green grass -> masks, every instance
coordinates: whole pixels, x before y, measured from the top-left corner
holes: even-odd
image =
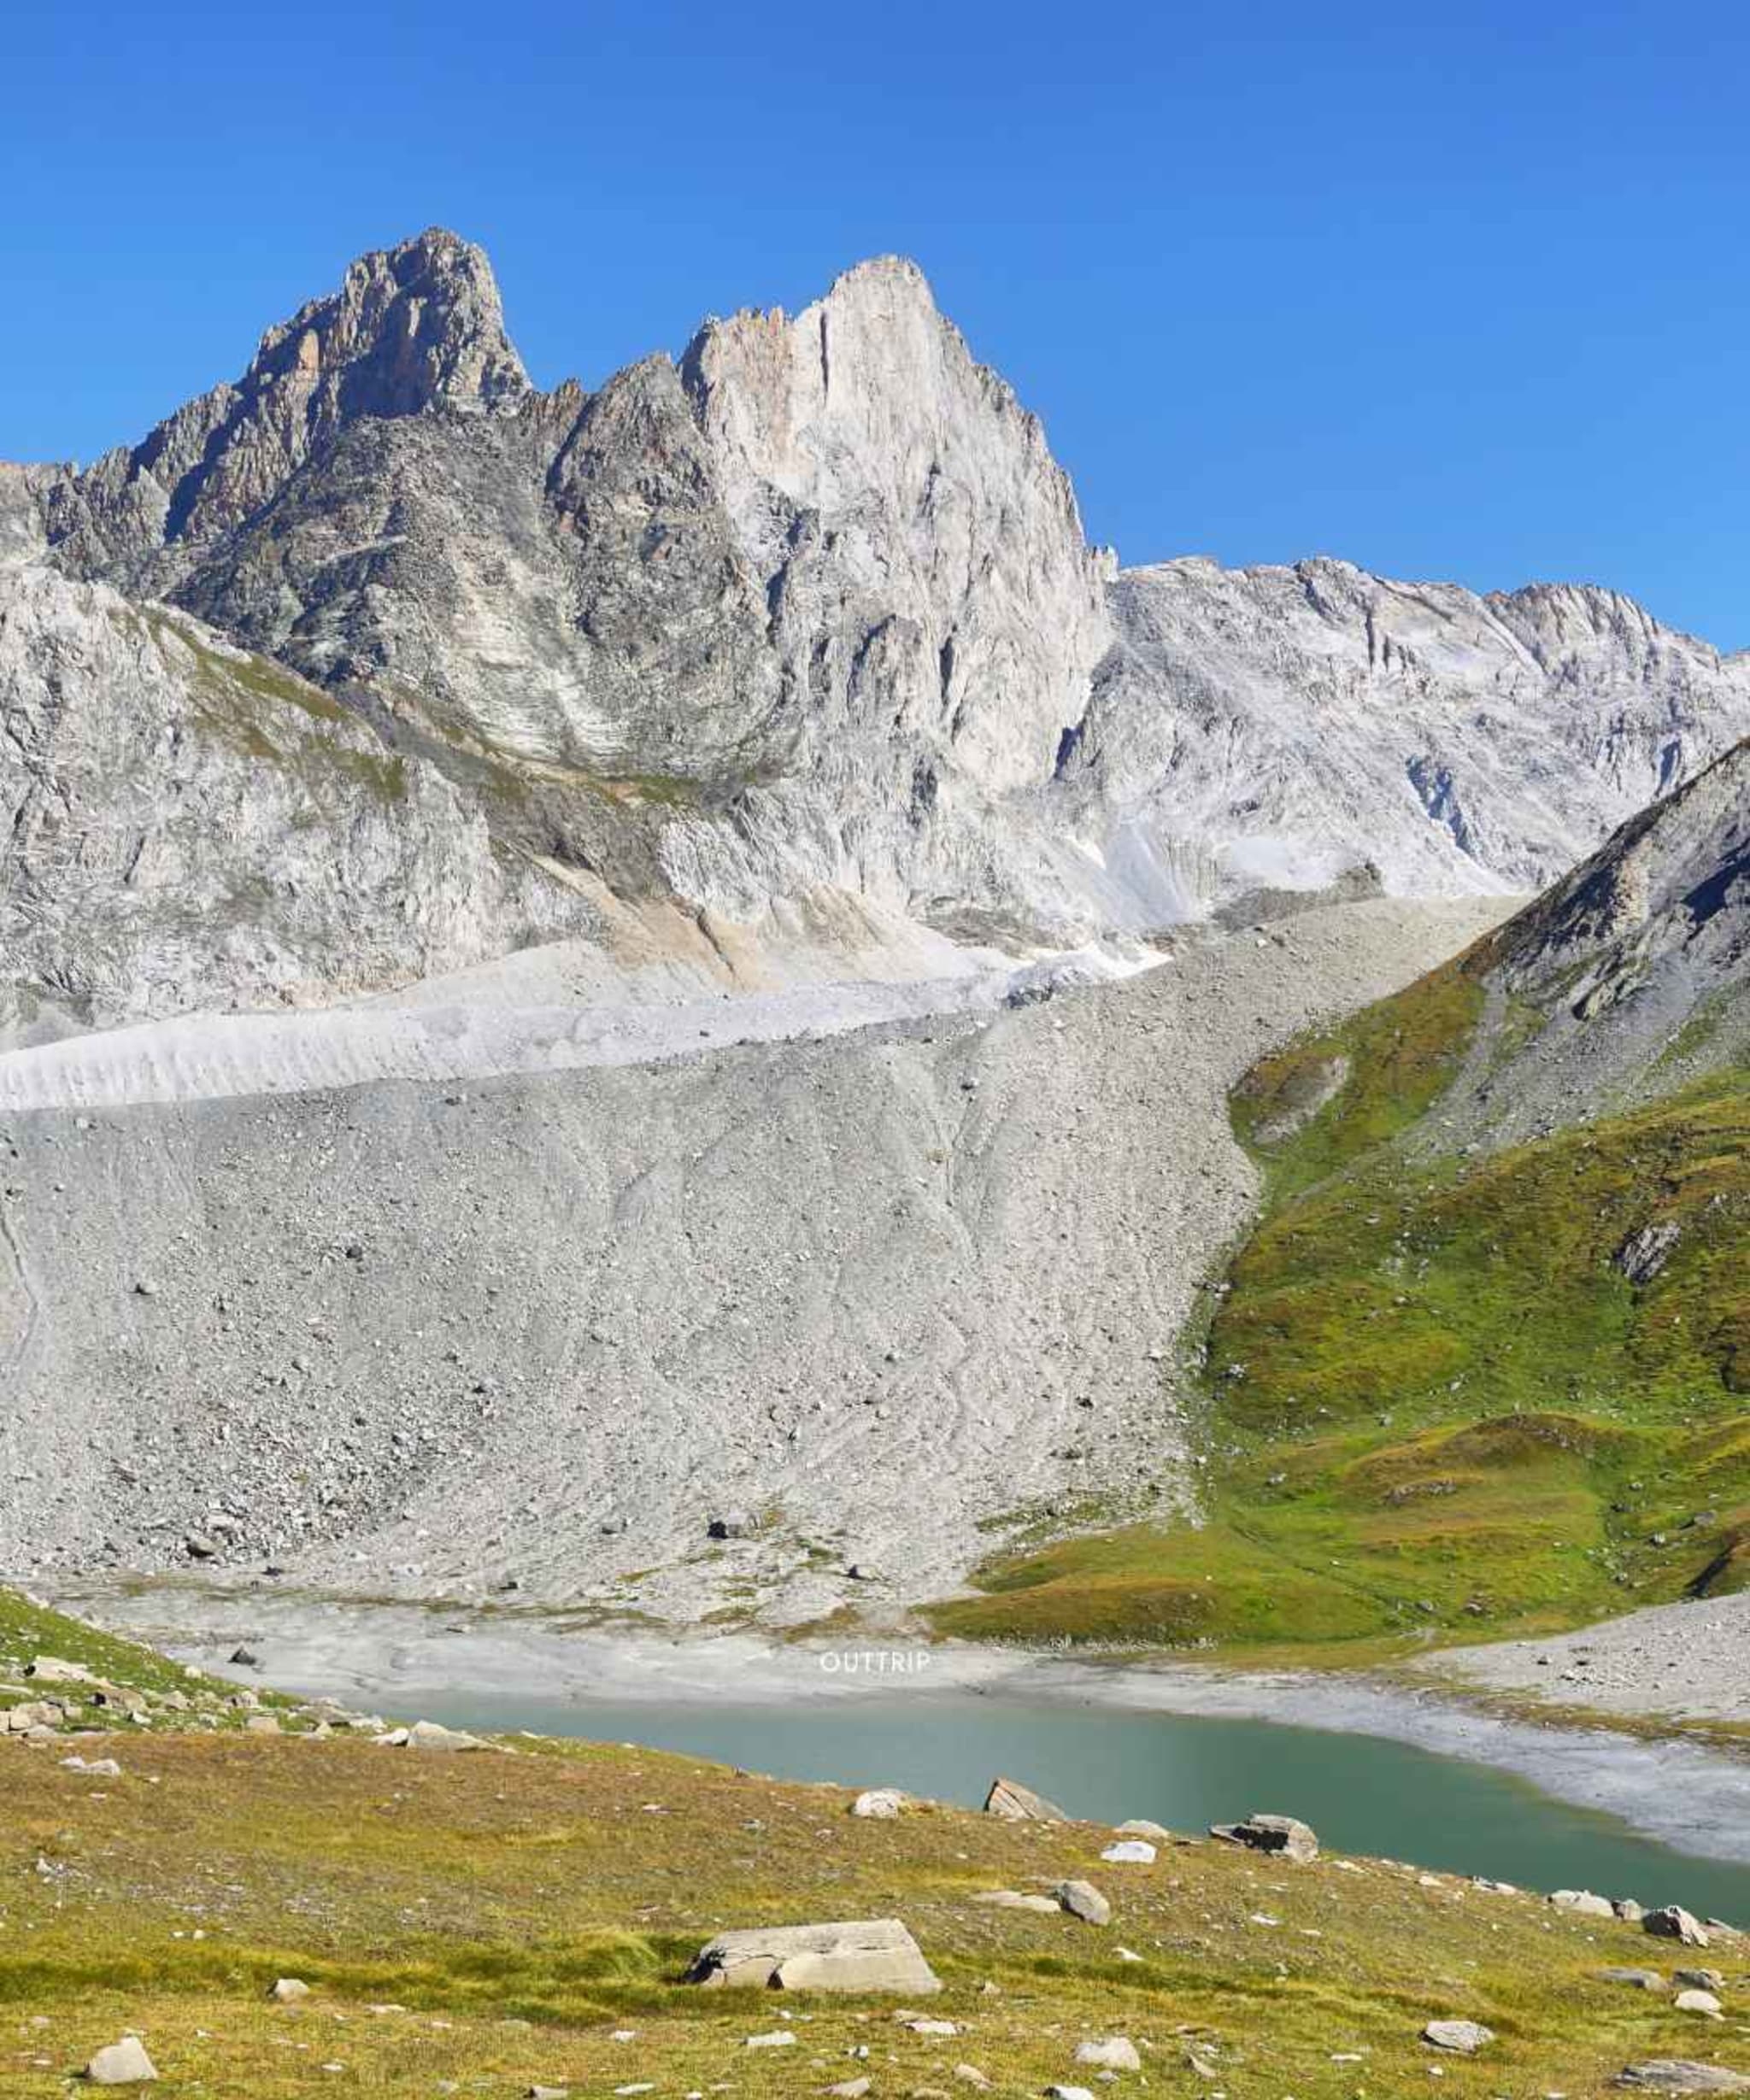
[[[1360,1012],[1332,1030],[1306,1037],[1257,1065],[1236,1090],[1230,1106],[1236,1135],[1260,1156],[1278,1199],[1310,1187],[1412,1127],[1442,1093],[1462,1063],[1488,1002],[1482,974],[1493,952],[1487,939],[1395,996]],[[1268,1134],[1285,1127],[1287,1135],[1276,1141]]]
[[[286,2097],[311,2091],[520,2093],[537,2083],[600,2093],[646,2081],[663,2097],[721,2089],[760,2100],[870,2074],[877,2096],[960,2091],[954,2066],[972,2063],[1006,2094],[1085,2079],[1072,2055],[1083,2035],[1128,2034],[1142,2050],[1150,2090],[1335,2100],[1428,2089],[1427,2020],[1474,2017],[1499,2037],[1478,2061],[1444,2060],[1446,2093],[1598,2093],[1628,2061],[1718,2050],[1728,2063],[1747,2060],[1735,2028],[1699,2030],[1665,1997],[1601,1983],[1606,1963],[1672,1964],[1632,1927],[1561,1916],[1533,1896],[1486,1896],[1454,1877],[1325,1857],[1298,1868],[1212,1844],[1166,1845],[1153,1866],[1106,1866],[1101,1827],[1019,1825],[925,1804],[890,1824],[849,1818],[848,1794],[625,1747],[522,1742],[519,1753],[422,1757],[337,1739],[320,1743],[213,1736],[113,1740],[124,1772],[95,1787],[43,1751],[0,1744],[0,2096],[43,2094],[126,2027],[139,2030],[170,2092]],[[679,1979],[710,1934],[736,1926],[889,1915],[907,1921],[945,1987],[920,2008],[959,2032],[927,2038],[899,2023],[897,2000],[699,1990]],[[980,1890],[1043,1887],[1072,1874],[1095,1879],[1115,1904],[1109,1928],[977,1904]],[[266,1986],[288,1974],[313,1986],[302,2005],[270,2005]],[[796,2046],[749,2051],[747,2036],[789,2026]]]
[[[144,1691],[165,1692],[187,1689],[186,1671],[150,1649],[103,1632],[79,1621],[33,1603],[15,1591],[0,1588],[0,1682],[24,1685],[23,1669],[40,1654],[85,1667],[109,1682]]]
[[[1750,1587],[1750,1074],[1728,1066],[1657,1103],[1492,1154],[1462,1158],[1408,1143],[1478,1040],[1487,944],[1397,997],[1261,1065],[1235,1095],[1235,1127],[1260,1156],[1270,1182],[1265,1216],[1234,1263],[1209,1326],[1201,1395],[1205,1523],[1142,1522],[994,1556],[974,1578],[979,1593],[934,1609],[938,1631],[972,1638],[1254,1649],[1466,1638],[1568,1627],[1638,1604]],[[1647,1223],[1676,1225],[1680,1236],[1659,1274],[1637,1288],[1616,1265],[1624,1241]],[[1509,1004],[1481,1049],[1494,1056],[1536,1033],[1536,1016]]]

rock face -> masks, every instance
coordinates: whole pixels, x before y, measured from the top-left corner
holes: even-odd
[[[1194,560],[1120,575],[1085,543],[1072,492],[1036,421],[940,314],[916,267],[890,256],[854,267],[798,314],[746,313],[705,325],[678,360],[652,355],[590,391],[532,388],[508,337],[492,272],[477,248],[437,230],[353,264],[339,288],[268,331],[249,369],[88,469],[0,468],[0,567],[41,567],[177,607],[331,696],[317,741],[353,770],[289,811],[270,785],[222,850],[226,969],[214,973],[179,930],[168,882],[130,883],[100,847],[81,890],[98,949],[122,917],[153,947],[151,1007],[328,998],[558,932],[594,931],[603,910],[659,902],[742,926],[801,910],[854,926],[857,909],[1013,943],[1144,934],[1245,894],[1359,884],[1413,893],[1530,889],[1561,872],[1631,810],[1750,730],[1750,666],[1669,631],[1610,592],[1542,587],[1503,598],[1386,582],[1335,561],[1230,573]],[[102,641],[68,649],[66,626],[113,621],[113,601],[83,598],[0,629],[14,683],[55,687],[68,743],[118,746],[132,683],[103,675]],[[86,830],[132,838],[141,798],[52,745],[29,748],[45,801],[73,764]],[[179,657],[137,673],[169,685],[155,713],[199,713],[206,672]],[[287,916],[299,861],[332,860],[324,911]],[[130,966],[97,953],[71,957],[74,1006]],[[67,958],[37,941],[15,969],[16,991]],[[9,869],[6,889],[41,899],[41,871]],[[132,1018],[138,1008],[96,997],[91,1018]],[[174,631],[209,658],[220,646],[186,622]],[[408,804],[379,792],[391,766]]]
[[[777,894],[844,888],[901,906],[1031,910],[1026,864],[1042,852],[1034,824],[997,813],[1010,791],[1040,789],[1108,636],[1099,559],[1085,545],[1070,485],[1007,386],[974,361],[913,265],[890,257],[859,267],[796,316],[748,314],[704,326],[678,362],[649,357],[596,391],[532,392],[505,336],[491,273],[478,249],[436,232],[355,265],[340,291],[270,332],[244,378],[191,404],[138,446],[46,491],[39,503],[58,563],[176,602],[341,695],[401,744],[428,745],[454,771],[517,783],[498,798],[495,828],[528,848],[596,867],[746,918]],[[608,791],[661,810],[660,867],[603,839]],[[1069,919],[1061,880],[1042,884],[1040,907]]]
[[[246,374],[186,404],[134,449],[116,450],[48,495],[50,534],[81,567],[116,571],[149,590],[180,567],[163,550],[197,548],[241,527],[281,491],[286,482],[345,427],[364,419],[406,419],[442,407],[460,414],[508,406],[527,390],[526,377],[503,331],[496,282],[482,253],[454,235],[434,229],[388,253],[370,254],[353,264],[337,293],[311,302],[265,335]]]
[[[711,1986],[893,1992],[907,1995],[936,1992],[941,1986],[909,1931],[899,1920],[892,1919],[806,1926],[755,1928],[720,1933],[701,1950],[686,1980]]]
[[[193,1005],[245,1007],[320,1000],[463,964],[583,914],[573,898],[549,906],[551,884],[496,858],[485,822],[433,766],[389,751],[366,723],[279,666],[246,655],[188,617],[158,607],[134,607],[107,586],[71,584],[39,566],[0,567],[0,1023],[19,1041],[64,1026],[148,1018]]]
[[[1230,571],[1193,559],[1122,574],[1111,590],[1117,636],[1058,771],[1084,824],[1106,825],[1106,864],[1122,866],[1164,915],[1236,889],[1318,886],[1370,862],[1395,893],[1538,889],[1564,873],[1611,829],[1750,731],[1750,662],[1664,628],[1621,595],[1586,586],[1541,586],[1483,598],[1453,585],[1396,584],[1324,558],[1288,567]]]

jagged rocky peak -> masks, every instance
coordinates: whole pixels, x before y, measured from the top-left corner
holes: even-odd
[[[72,567],[146,581],[154,549],[168,543],[208,541],[244,525],[326,440],[353,419],[416,415],[431,409],[488,410],[514,405],[529,390],[526,372],[504,331],[500,293],[482,250],[449,232],[433,229],[391,249],[367,255],[350,266],[339,289],[266,333],[245,374],[185,404],[134,448],[110,452],[89,472],[51,491],[47,507],[49,534]]]
[[[0,566],[38,559],[47,548],[42,508],[47,492],[72,470],[68,468],[0,462]]]
[[[887,255],[857,265],[797,314],[750,311],[704,325],[684,356],[681,374],[723,478],[725,502],[748,560],[762,575],[784,578],[779,625],[798,642],[804,624],[837,625],[845,635],[848,712],[937,739],[990,789],[1041,783],[1110,632],[1102,593],[1104,560],[1088,547],[1071,484],[1051,455],[1042,427],[1000,377],[975,361],[960,331],[939,313],[925,275],[912,261]]]
[[[387,416],[418,414],[437,403],[465,409],[514,404],[530,384],[519,357],[506,334],[499,290],[484,251],[445,230],[433,228],[391,250],[370,253],[351,264],[338,293],[307,304],[291,320],[267,332],[245,382],[291,378],[307,384],[333,376],[343,414]]]

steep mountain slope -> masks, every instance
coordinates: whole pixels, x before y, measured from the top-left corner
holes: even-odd
[[[1060,773],[1074,803],[1169,869],[1189,896],[1251,885],[1318,886],[1364,859],[1376,865],[1389,891],[1414,894],[1541,889],[1593,849],[1607,831],[1750,730],[1750,663],[1671,631],[1616,593],[1582,586],[1541,586],[1484,599],[1452,584],[1395,584],[1333,560],[1234,572],[1189,559],[1121,574],[1110,593],[1118,631]]]
[[[1523,914],[1404,993],[1256,1066],[1234,1096],[1235,1125],[1266,1170],[1272,1198],[1213,1303],[1201,1377],[1210,1487],[1202,1529],[1143,1526],[1010,1558],[984,1571],[987,1596],[947,1605],[942,1622],[957,1630],[1179,1640],[1331,1640],[1407,1630],[1573,1623],[1644,1602],[1740,1587],[1750,1572],[1750,745],[1742,746],[1619,830],[1606,848]]]
[[[1037,424],[939,314],[917,268],[891,257],[859,265],[805,309],[708,321],[679,357],[649,356],[593,390],[531,386],[508,335],[490,265],[468,243],[437,230],[354,264],[338,289],[268,331],[249,369],[90,468],[0,471],[0,559],[170,603],[320,689],[373,734],[436,809],[446,781],[476,854],[483,826],[498,877],[476,884],[466,929],[438,939],[416,896],[426,817],[378,865],[414,924],[323,954],[314,932],[287,947],[281,900],[254,933],[242,911],[226,930],[236,965],[215,979],[170,926],[161,946],[188,968],[156,973],[150,1010],[264,996],[319,1000],[560,930],[593,936],[603,914],[677,912],[783,946],[790,915],[905,947],[917,929],[1029,949],[1150,933],[1268,887],[1502,893],[1551,880],[1636,806],[1750,730],[1750,672],[1601,590],[1536,590],[1485,601],[1453,586],[1394,585],[1334,561],[1230,573],[1195,560],[1121,574],[1085,543],[1072,493]],[[284,809],[234,843],[264,889],[330,829],[395,827],[361,779],[353,797],[303,807],[304,842],[285,837]],[[0,637],[24,686],[62,680],[64,717],[97,745],[119,688],[95,676],[79,693],[39,622]],[[60,793],[50,760],[24,754],[40,802]],[[148,896],[109,895],[99,916],[150,916]],[[91,822],[126,833],[134,811],[98,812],[85,779]],[[126,1018],[141,1007],[92,999],[91,1018]]]
[[[752,917],[779,890],[845,887],[897,908],[1025,906],[1028,863],[1048,849],[990,828],[991,798],[1042,780],[1106,637],[1098,566],[1038,426],[937,314],[919,273],[896,260],[862,265],[796,317],[748,314],[704,327],[678,364],[651,357],[588,396],[571,384],[543,396],[523,382],[483,256],[437,232],[355,266],[340,293],[269,333],[250,372],[49,496],[46,525],[62,565],[182,603],[249,647],[278,657],[371,715],[387,736],[464,772],[484,757],[503,785],[494,827],[521,844],[649,889],[657,875],[604,842],[591,783],[608,778],[666,808],[661,875],[695,902]]]

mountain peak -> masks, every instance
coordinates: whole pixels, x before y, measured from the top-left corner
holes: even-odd
[[[311,382],[338,372],[344,376],[343,414],[414,414],[438,403],[463,408],[498,407],[527,390],[527,376],[504,330],[501,296],[485,252],[447,229],[432,227],[390,249],[368,252],[351,263],[338,291],[307,303],[289,320],[268,331],[238,390],[286,378]]]
[[[267,503],[319,446],[345,425],[362,419],[395,419],[438,410],[479,414],[512,407],[529,391],[529,379],[504,330],[499,288],[484,251],[446,229],[432,228],[392,249],[366,253],[349,267],[338,290],[308,303],[265,333],[245,373],[185,404],[132,449],[115,451],[59,492],[50,505],[51,537],[75,566],[97,573],[169,542],[203,542],[235,529]]]

